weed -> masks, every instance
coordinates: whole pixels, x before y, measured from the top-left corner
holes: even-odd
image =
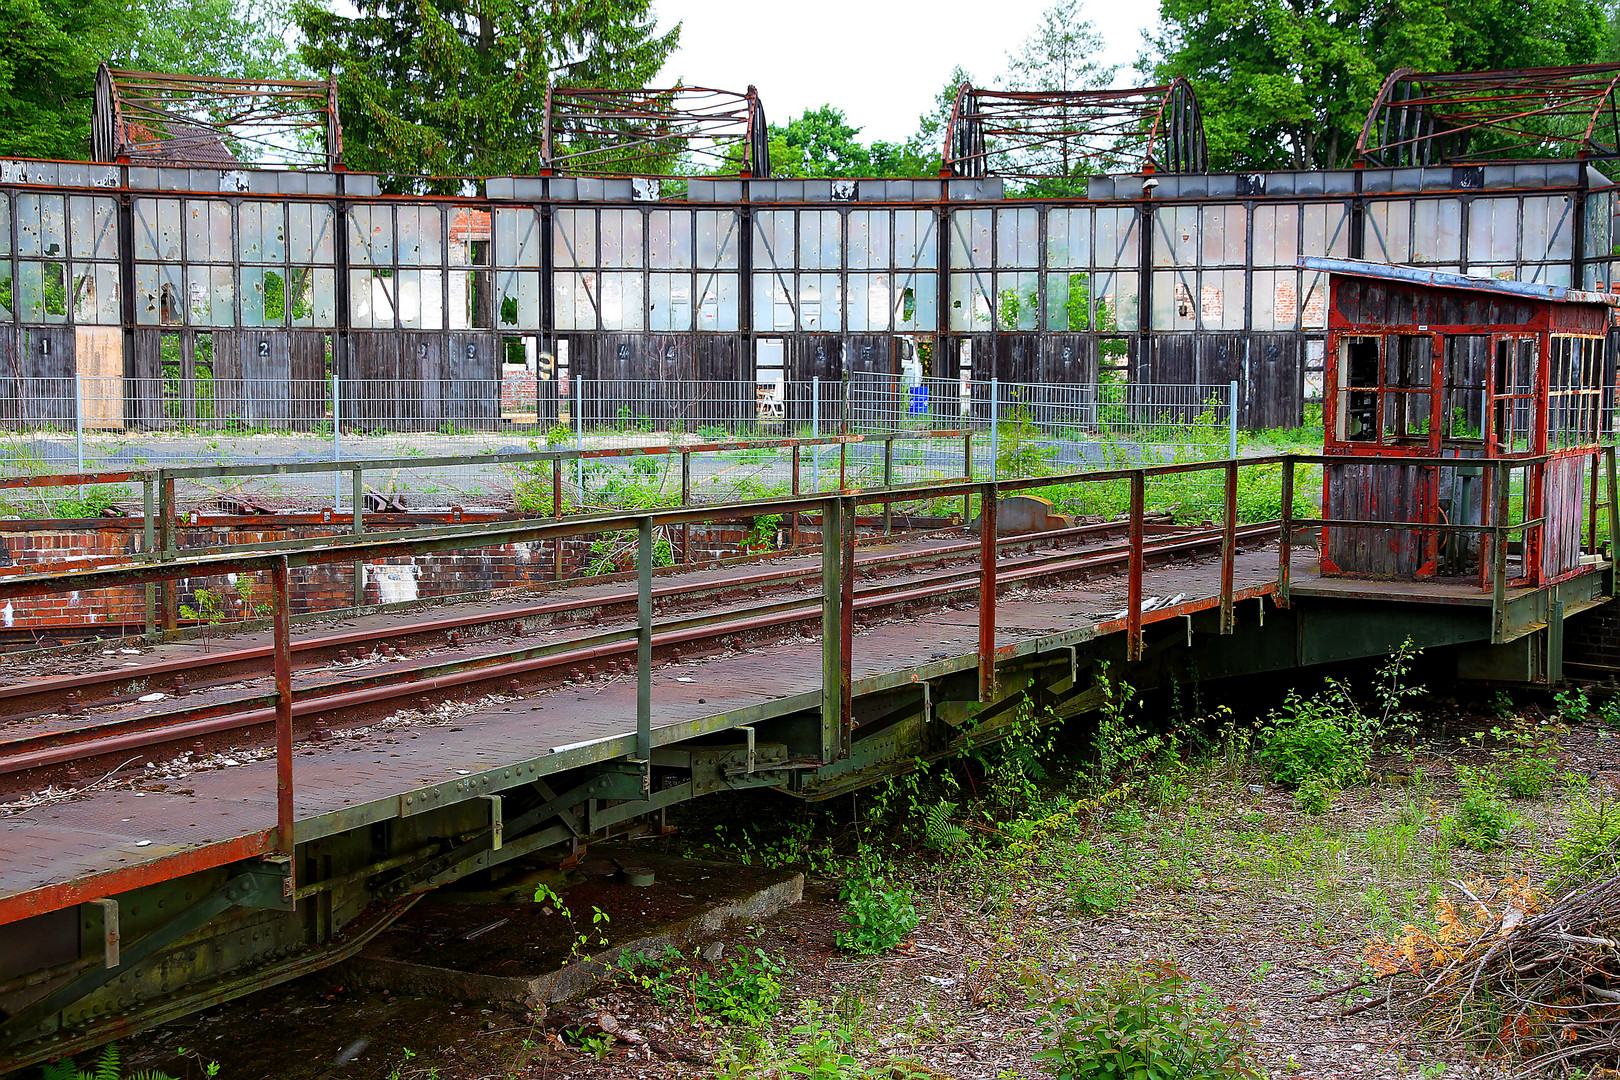
[[[925,841],[932,849],[949,854],[960,851],[966,846],[970,838],[968,831],[951,819],[957,808],[957,803],[942,799],[926,810],[923,817]]]
[[[1591,706],[1586,690],[1580,687],[1575,687],[1559,691],[1553,694],[1559,720],[1566,724],[1583,723],[1591,713]]]
[[[1315,816],[1325,815],[1332,807],[1334,789],[1326,778],[1311,774],[1301,781],[1296,791],[1296,803],[1303,812]]]
[[[1490,734],[1504,744],[1492,754],[1495,768],[1502,785],[1511,797],[1517,799],[1539,798],[1553,782],[1558,770],[1557,743],[1534,726],[1522,721],[1510,729],[1492,728]]]
[[[1449,845],[1483,852],[1499,847],[1513,825],[1514,816],[1500,795],[1497,780],[1487,771],[1458,764],[1456,771],[1463,797],[1456,814],[1443,817],[1439,824],[1440,837]]]
[[[1567,809],[1567,828],[1551,861],[1559,872],[1559,880],[1571,883],[1608,877],[1620,870],[1620,804],[1600,794],[1581,793],[1574,796]]]
[[[846,905],[845,921],[849,928],[836,934],[835,941],[839,947],[854,953],[872,955],[884,952],[896,946],[918,926],[919,920],[910,892],[898,887],[891,887],[885,878],[869,872],[860,872],[851,877],[840,892],[840,898]]]
[[[79,1069],[70,1058],[63,1061],[43,1063],[41,1067],[41,1080],[174,1080],[166,1074],[150,1070],[128,1073],[123,1072],[120,1054],[116,1043],[104,1047],[90,1068]],[[217,1075],[218,1064],[209,1063],[204,1066],[205,1075],[211,1077]],[[187,1056],[183,1047],[180,1051],[182,1056]]]
[[[583,1028],[565,1028],[562,1035],[567,1043],[599,1060],[605,1058],[611,1050],[615,1042],[614,1036],[607,1032],[598,1031],[593,1032]]]
[[[1172,964],[1161,963],[1117,970],[1092,988],[1064,989],[1047,1004],[1041,1029],[1050,1046],[1036,1055],[1059,1080],[1134,1080],[1139,1077],[1174,1077],[1178,1080],[1250,1080],[1260,1075],[1252,1064],[1247,1022],[1204,995],[1195,994],[1184,974]]]
[[[1375,726],[1356,704],[1345,685],[1330,679],[1322,692],[1307,698],[1291,690],[1280,711],[1274,712],[1261,730],[1258,755],[1274,782],[1294,790],[1308,779],[1318,778],[1337,788],[1363,781],[1372,750]]]

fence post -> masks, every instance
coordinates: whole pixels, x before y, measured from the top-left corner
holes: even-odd
[[[1228,457],[1235,458],[1237,454],[1238,422],[1238,382],[1234,380],[1229,383],[1228,418]]]
[[[158,475],[160,560],[166,562],[174,560],[176,551],[175,524],[175,484],[173,478],[160,469]],[[170,631],[176,628],[178,583],[171,578],[161,582],[160,626],[163,631]]]
[[[889,488],[894,486],[893,475],[893,466],[894,436],[883,439],[883,456],[882,460],[883,476],[883,488]],[[892,531],[892,501],[884,500],[884,529],[886,535]]]
[[[1285,608],[1291,606],[1289,597],[1291,569],[1295,467],[1295,459],[1291,455],[1283,459],[1282,466],[1279,547],[1276,600],[1278,606]]]
[[[83,408],[82,375],[75,373],[74,380],[74,392],[77,468],[81,473],[85,470],[84,457],[83,430]],[[82,499],[82,484],[79,490]]]
[[[1238,465],[1236,457],[1228,458],[1224,468],[1224,509],[1225,515],[1222,544],[1220,634],[1232,634],[1235,628],[1234,605],[1237,514]]]
[[[973,465],[972,430],[966,430],[963,436],[963,452],[964,456],[963,479],[969,481],[973,479],[974,469]],[[962,521],[965,526],[971,519],[971,491],[963,493]]]
[[[680,453],[681,461],[681,505],[684,509],[691,504],[691,452],[683,448]],[[685,520],[682,524],[682,561],[689,564],[693,561],[691,555],[691,523]]]
[[[811,418],[812,426],[811,435],[813,439],[819,438],[820,409],[819,404],[819,390],[820,380],[818,375],[812,378],[812,414]],[[819,464],[820,450],[819,445],[812,445],[812,479],[814,490],[820,493]]]
[[[581,456],[576,457],[576,471],[578,498],[579,505],[583,507],[585,500],[583,445],[584,409],[583,402],[587,380],[576,379],[573,386],[574,392],[573,410],[574,416],[574,428],[576,440],[576,451],[579,451]]]
[[[990,450],[991,460],[990,465],[991,481],[999,480],[999,466],[998,462],[999,444],[999,383],[997,378],[993,376],[990,381],[990,423],[991,443]]]
[[[821,502],[823,679],[821,710],[821,757],[824,764],[842,757],[850,697],[850,654],[852,638],[852,615],[847,600],[852,591],[853,555],[853,501],[834,496]]]
[[[341,462],[340,409],[340,387],[338,374],[334,371],[330,377],[333,453],[333,463]],[[340,472],[334,471],[334,516],[341,511],[341,496],[342,478]]]
[[[286,555],[280,555],[271,564],[273,632],[273,664],[275,691],[275,724],[277,792],[277,852],[285,856],[294,854],[294,814],[292,764],[292,674],[289,617],[288,561]],[[295,867],[289,858],[286,889],[292,889]]]

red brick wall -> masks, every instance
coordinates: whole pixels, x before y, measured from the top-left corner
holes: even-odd
[[[365,565],[364,603],[378,604],[493,590],[554,580],[554,542],[449,551]],[[65,521],[0,521],[0,576],[125,562],[142,550],[142,522],[137,519],[90,519]],[[144,586],[34,597],[0,603],[0,634],[25,630],[85,631],[144,623],[146,606]],[[316,515],[279,515],[273,520],[262,517],[190,517],[178,526],[175,543],[182,550],[347,533],[347,526]],[[257,575],[245,586],[223,578],[178,581],[177,604],[200,610],[199,589],[211,591],[219,622],[251,618],[269,598],[268,575]],[[294,612],[339,609],[353,603],[353,566],[346,563],[294,569],[289,580]],[[749,531],[739,523],[691,527],[692,556],[703,561],[740,555]],[[576,576],[601,557],[592,553],[593,538],[575,537],[562,541],[562,577]],[[366,529],[376,531],[432,523],[420,514],[367,517]],[[634,534],[628,534],[617,563],[620,570],[634,569]],[[677,527],[667,533],[676,558],[683,558],[685,533]],[[513,520],[508,514],[463,514],[459,522]]]

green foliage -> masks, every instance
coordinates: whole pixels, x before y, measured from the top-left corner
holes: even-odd
[[[660,958],[638,955],[620,957],[619,975],[648,990],[661,1007],[689,1004],[693,1011],[718,1018],[726,1024],[752,1028],[764,1026],[776,1017],[781,1004],[783,967],[758,947],[724,964],[706,965],[696,961],[688,964],[680,950],[668,945]]]
[[[943,798],[925,810],[923,817],[925,842],[933,849],[949,854],[961,851],[971,838],[968,831],[951,819],[959,805]]]
[[[79,1069],[71,1059],[41,1064],[41,1080],[175,1080],[166,1074],[150,1070],[126,1073],[122,1069],[121,1058],[116,1043],[103,1047],[90,1068]],[[205,1075],[212,1076],[218,1072],[218,1065],[209,1063],[204,1065]],[[185,1057],[185,1050],[180,1050],[181,1055]]]
[[[1448,845],[1483,852],[1498,848],[1513,826],[1514,816],[1501,796],[1497,780],[1489,771],[1458,764],[1456,768],[1458,783],[1463,797],[1456,813],[1442,818],[1439,824],[1440,837]]]
[[[1206,995],[1195,993],[1186,976],[1169,962],[1115,970],[1089,988],[1064,989],[1047,1004],[1041,1030],[1049,1045],[1036,1055],[1057,1080],[1257,1080],[1260,1075],[1252,1064],[1248,1024]]]
[[[840,899],[847,905],[844,919],[848,929],[836,933],[835,940],[840,949],[859,954],[874,955],[891,950],[916,928],[920,921],[910,893],[902,888],[891,887],[887,879],[869,870],[863,870],[852,875],[841,890]]]
[[[1554,698],[1559,720],[1567,724],[1584,722],[1591,713],[1591,706],[1585,687],[1573,687],[1555,692]]]
[[[1584,792],[1575,795],[1568,804],[1566,828],[1551,862],[1559,872],[1559,881],[1565,885],[1608,878],[1620,871],[1620,803],[1599,793]]]
[[[1493,727],[1490,734],[1503,744],[1493,753],[1493,763],[1502,786],[1513,799],[1539,798],[1554,781],[1558,771],[1557,742],[1535,727],[1522,721],[1510,729]]]
[[[1326,814],[1332,807],[1334,789],[1330,782],[1322,776],[1310,775],[1302,781],[1296,791],[1296,802],[1300,809],[1306,813],[1315,816]]]
[[[1034,422],[1031,410],[1024,404],[1015,402],[998,424],[996,454],[998,474],[1005,477],[1028,477],[1045,475],[1050,472],[1049,463],[1059,452],[1059,448],[1049,443],[1046,434]]]
[[[486,0],[474,6],[450,0],[360,0],[352,17],[334,12],[311,0],[304,0],[295,11],[306,42],[301,55],[313,70],[336,72],[347,162],[351,169],[432,177],[527,175],[538,170],[546,90],[554,79],[575,86],[639,88],[648,85],[678,44],[679,27],[658,34],[650,0],[604,0],[591,4],[530,4],[517,0]],[[637,173],[667,172],[670,164],[659,156],[616,157],[614,171]],[[589,152],[600,145],[589,132],[562,130],[557,154]],[[458,191],[458,181],[441,179],[411,186],[445,192]]]
[[[1165,0],[1151,48],[1157,54],[1150,66],[1157,82],[1188,76],[1200,98],[1213,170],[1342,167],[1350,161],[1366,114],[1385,74],[1402,66],[1422,71],[1473,71],[1587,63],[1596,59],[1610,36],[1602,0],[1486,0],[1463,7],[1412,0],[1333,0],[1304,6],[1279,0]],[[1483,150],[1483,134],[1469,149]],[[1515,156],[1537,152],[1527,144]]]
[[[1257,755],[1273,781],[1291,790],[1301,787],[1307,780],[1316,779],[1336,788],[1361,782],[1365,778],[1376,732],[1375,725],[1361,710],[1345,685],[1329,678],[1323,690],[1308,698],[1291,690],[1280,710],[1273,712],[1261,730]]]

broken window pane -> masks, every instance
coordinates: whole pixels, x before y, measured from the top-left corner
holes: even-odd
[[[643,226],[642,215],[639,210],[601,210],[600,215],[600,254],[602,267],[640,267],[645,265],[643,242]]]
[[[898,210],[893,215],[894,243],[894,265],[901,268],[932,268],[937,266],[938,250],[935,214],[931,211]]]
[[[118,258],[116,212],[116,202],[110,198],[74,196],[69,199],[71,244],[73,257],[79,259],[114,260]]]
[[[735,269],[738,263],[738,249],[739,215],[734,211],[699,211],[696,215],[696,267],[707,269]]]
[[[1065,268],[1085,269],[1091,265],[1090,256],[1091,211],[1087,209],[1074,209],[1054,208],[1048,212],[1048,247],[1047,256],[1048,266],[1054,269]]]
[[[140,325],[179,325],[184,322],[182,301],[181,266],[171,264],[161,265],[138,263],[135,269],[136,300],[135,305],[136,322]]]
[[[710,331],[735,331],[738,327],[738,287],[739,275],[726,273],[711,273],[698,275],[699,300],[698,305],[698,329]]]
[[[654,210],[649,213],[648,228],[648,260],[651,267],[661,269],[690,269],[693,265],[693,213],[689,211]]]
[[[962,268],[990,268],[992,261],[991,232],[993,212],[989,209],[955,210],[951,216],[951,266]],[[953,283],[953,297],[957,294]]]
[[[597,266],[596,249],[596,211],[590,210],[557,209],[553,216],[553,264],[560,267],[593,267]],[[502,242],[508,249],[516,246],[516,237],[512,236]],[[513,227],[514,223],[497,216],[498,226]]]
[[[311,263],[331,263],[334,259],[333,236],[334,208],[328,204],[291,203],[288,207],[289,225],[289,254],[292,261]]]
[[[935,327],[938,285],[938,275],[933,273],[899,274],[894,280],[890,300],[893,310],[894,328],[898,330],[919,330],[932,331]]]
[[[1133,267],[1139,264],[1137,231],[1138,227],[1138,216],[1133,208],[1099,208],[1094,212],[1096,265],[1100,267]]]
[[[396,208],[397,260],[400,265],[437,266],[443,264],[443,221],[440,208],[429,205],[405,205]]]
[[[63,257],[67,254],[65,204],[62,196],[46,195],[25,192],[17,195],[16,202],[18,254],[25,256]]]

